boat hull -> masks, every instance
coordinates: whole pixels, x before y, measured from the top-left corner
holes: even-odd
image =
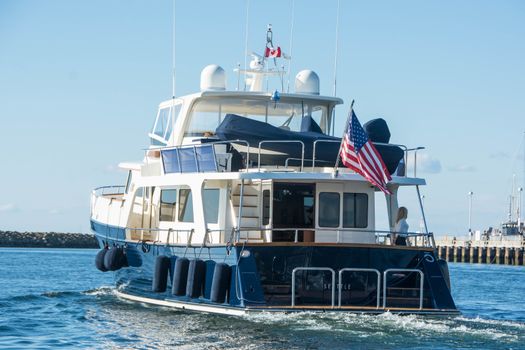
[[[119,297],[131,300],[181,309],[232,315],[239,315],[256,312],[278,312],[329,311],[363,313],[381,313],[385,312],[441,315],[458,313],[446,284],[445,278],[432,251],[424,248],[371,245],[295,243],[250,244],[232,246],[194,247],[157,245],[149,243],[126,242],[119,227],[105,232],[94,231],[101,247],[124,246],[129,266],[114,272]],[[174,263],[181,257],[204,260],[206,268],[202,292],[196,299],[185,295],[173,296],[171,288],[174,278]],[[213,303],[211,298],[214,267],[219,263],[225,263],[232,269],[225,303]],[[166,291],[158,293],[151,290],[157,256],[164,256],[171,259]],[[405,269],[420,270],[422,274],[404,271]],[[400,269],[389,274],[388,269]],[[419,284],[421,276],[424,282]]]

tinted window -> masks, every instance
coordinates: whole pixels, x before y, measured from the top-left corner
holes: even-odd
[[[339,193],[331,192],[321,192],[319,195],[319,227],[339,227],[340,205],[340,197]]]
[[[193,222],[193,213],[192,194],[190,189],[179,189],[179,205],[178,220],[181,222]]]
[[[160,221],[175,221],[176,206],[177,196],[177,189],[167,189],[161,191],[160,217]]]
[[[366,228],[368,225],[367,221],[368,217],[368,195],[363,193],[343,193],[343,228]]]
[[[203,194],[204,207],[204,211],[205,219],[206,223],[218,223],[219,208],[219,204],[220,190],[218,189],[204,189]]]

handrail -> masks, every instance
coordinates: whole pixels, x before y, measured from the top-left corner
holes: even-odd
[[[330,143],[341,143],[341,141],[339,140],[317,140],[313,142],[312,160],[312,172],[314,171],[316,159],[316,151],[317,143],[323,143],[321,142]]]
[[[293,269],[292,274],[292,293],[291,306],[295,308],[295,276],[297,271],[327,271],[331,272],[332,276],[331,284],[332,288],[331,299],[331,307],[334,308],[335,306],[335,272],[332,268],[324,267],[297,267]]]
[[[299,140],[265,140],[260,142],[259,141],[258,152],[258,171],[260,171],[261,167],[261,148],[262,144],[267,143],[297,143],[301,144],[301,150],[302,148],[301,155],[301,163],[300,170],[302,173],[304,166],[304,159],[305,147],[304,142],[303,142]]]
[[[165,244],[168,245],[170,244],[170,237],[172,238],[180,233],[185,233],[188,237],[187,242],[191,244],[191,240],[192,234],[194,230],[192,229],[174,229],[170,228],[166,229],[156,228],[150,228],[128,227],[123,227],[124,231],[133,231],[140,232],[140,241],[149,241],[144,239],[144,232],[156,232],[155,239],[152,239],[151,242],[157,242],[161,243],[162,242],[159,238],[159,232],[167,232],[167,235]]]
[[[298,231],[337,231],[338,236],[340,233],[359,232],[374,233],[376,238],[385,238],[392,234],[400,234],[394,231],[378,230],[371,230],[355,228],[317,228],[301,227],[279,228],[268,228],[262,227],[258,228],[248,227],[239,227],[238,230],[241,231],[257,231],[261,232],[266,231],[294,231],[294,243],[298,243]],[[427,241],[429,247],[435,247],[435,242],[433,246],[433,232],[426,233],[422,232],[408,232],[401,234],[407,238],[411,238],[424,237],[429,238]],[[337,243],[341,243],[339,239]]]
[[[111,195],[120,195],[125,193],[126,186],[124,185],[110,185],[106,186],[101,186],[96,188],[92,190],[92,194],[98,197],[98,196]],[[115,189],[119,190],[116,192],[112,192],[108,193],[104,190],[108,190],[109,189]],[[98,192],[103,192],[101,193]]]
[[[386,308],[387,288],[387,277],[389,273],[394,272],[415,272],[419,273],[420,277],[420,294],[419,307],[420,311],[423,307],[423,294],[424,278],[424,274],[421,270],[417,269],[401,268],[391,268],[393,269],[388,269],[384,271],[383,276],[383,308]]]
[[[340,309],[342,302],[342,276],[344,272],[368,272],[368,273],[372,272],[377,274],[377,278],[376,297],[377,300],[376,309],[380,309],[380,292],[381,286],[380,282],[381,276],[380,272],[376,269],[368,268],[344,268],[340,270],[339,269],[338,278],[338,306]]]
[[[403,159],[405,167],[404,168],[403,176],[407,177],[407,173],[408,155],[408,151],[412,150],[414,149],[408,149],[407,146],[400,144],[396,144],[377,142],[373,142],[374,145],[391,146],[395,146],[404,149],[404,154]],[[418,149],[420,148],[415,148]]]

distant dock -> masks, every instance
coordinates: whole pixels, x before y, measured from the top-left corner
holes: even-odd
[[[490,237],[490,239],[480,240],[460,240],[453,238],[446,237],[437,241],[438,256],[443,259],[449,262],[493,264],[509,265],[524,266],[525,239],[520,235],[514,236],[504,236]]]
[[[34,248],[98,248],[97,242],[93,234],[73,233],[43,232],[27,232],[5,231],[0,231],[0,247],[11,247]]]

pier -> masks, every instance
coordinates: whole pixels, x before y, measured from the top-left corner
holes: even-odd
[[[448,262],[492,264],[509,265],[524,266],[525,239],[520,235],[514,236],[506,236],[494,237],[484,240],[460,240],[453,238],[446,237],[437,242],[437,246],[438,256]]]

